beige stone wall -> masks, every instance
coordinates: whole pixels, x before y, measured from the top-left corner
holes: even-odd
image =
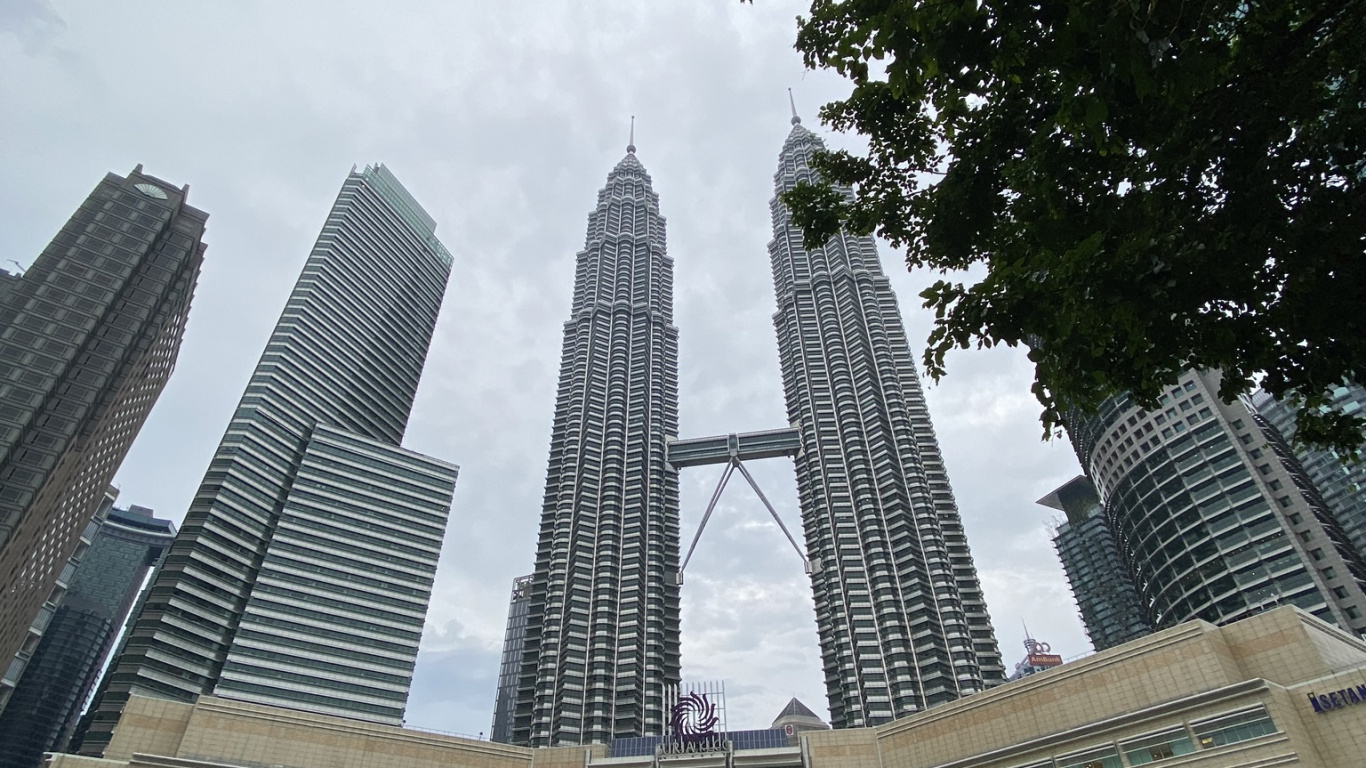
[[[890,768],[940,765],[972,755],[1008,748],[1082,724],[1121,717],[1150,705],[1224,687],[1241,679],[1237,664],[1217,628],[1203,622],[1191,622],[1128,644],[878,728],[884,764]]]
[[[143,753],[173,756],[177,754],[181,739],[196,705],[167,700],[133,696],[129,700],[103,756],[110,760],[129,760],[134,753]]]
[[[805,742],[810,768],[882,768],[876,731],[872,729],[852,729],[848,730],[828,730],[803,732],[801,736]]]
[[[1366,701],[1316,714],[1305,695],[1366,685],[1366,644],[1291,608],[1281,608],[1224,628],[1193,622],[878,728],[802,733],[809,768],[1017,768],[1031,762],[1149,734],[1198,719],[1261,704],[1269,710],[1279,732],[1161,762],[1172,768],[1303,765],[1312,768],[1361,768],[1366,765]],[[587,768],[649,764],[649,758],[608,760],[605,745],[534,750],[209,697],[193,705],[136,697],[130,700],[107,754],[113,762],[63,757],[52,768],[121,768],[137,753],[131,768],[195,768],[186,760],[260,768]],[[748,765],[789,766],[796,756],[746,753]]]
[[[289,768],[499,768],[529,768],[532,756],[529,749],[362,722],[354,720],[201,696],[175,756],[199,760],[285,766]]]
[[[1242,678],[1261,678],[1287,686],[1333,673],[1344,668],[1366,665],[1366,643],[1295,608],[1285,607],[1219,629],[1234,654]]]
[[[130,698],[105,756],[110,760],[128,761],[136,754],[214,762],[307,768],[531,768],[530,749],[301,712],[204,696],[193,705],[136,696]],[[580,749],[576,765],[580,767],[585,763]],[[69,768],[87,768],[73,764]]]
[[[532,756],[531,765],[535,768],[584,768],[587,758],[602,759],[608,757],[608,749],[606,745],[592,745],[583,747],[577,746],[546,748],[531,750]]]
[[[1338,709],[1332,709],[1321,713],[1315,712],[1308,699],[1308,693],[1323,695],[1344,689],[1366,686],[1366,667],[1358,667],[1292,687],[1286,692],[1291,706],[1299,714],[1309,741],[1313,743],[1327,766],[1366,766],[1366,701],[1348,704]]]

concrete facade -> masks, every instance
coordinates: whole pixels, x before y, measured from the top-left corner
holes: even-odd
[[[1184,768],[1238,766],[1359,766],[1366,751],[1366,643],[1295,608],[1284,607],[1222,627],[1196,620],[1057,668],[878,727],[800,733],[800,746],[735,752],[728,765],[740,768],[1120,768],[1156,762]],[[724,754],[609,758],[606,746],[529,749],[205,697],[193,704],[133,697],[103,762],[70,756],[54,757],[51,768],[428,768],[529,768],[615,766],[702,768],[727,765]]]
[[[141,164],[125,177],[108,173],[21,277],[1,280],[0,326],[0,709],[61,600],[64,573],[115,474],[174,368],[206,246],[203,241],[208,214],[187,204],[188,190],[143,173]]]

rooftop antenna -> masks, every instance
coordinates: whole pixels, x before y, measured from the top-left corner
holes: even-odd
[[[791,87],[788,88],[789,100],[791,108],[792,117],[791,118],[791,124],[795,126],[800,124],[801,120],[797,113]]]
[[[627,148],[628,153],[634,154],[636,150],[634,143],[634,116],[631,116],[630,136]]]

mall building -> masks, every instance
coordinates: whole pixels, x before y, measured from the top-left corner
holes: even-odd
[[[133,696],[128,702],[103,759],[56,754],[49,768],[605,768],[1118,768],[1160,763],[1162,767],[1287,766],[1359,767],[1366,752],[1366,642],[1293,607],[1282,607],[1221,627],[1196,620],[872,729],[797,730],[781,745],[676,754],[665,752],[614,756],[609,744],[531,749],[205,696],[193,704]]]

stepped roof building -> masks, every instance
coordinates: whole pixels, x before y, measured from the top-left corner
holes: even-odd
[[[665,725],[664,686],[680,682],[679,605],[679,493],[677,472],[665,459],[666,440],[678,432],[678,332],[673,323],[673,265],[665,249],[665,224],[651,182],[632,145],[609,174],[588,221],[586,244],[577,256],[571,313],[566,324],[539,538],[530,590],[511,743],[534,746],[607,743],[614,739],[659,734]]]
[[[911,354],[896,298],[881,265],[873,238],[842,233],[818,247],[808,247],[778,195],[815,178],[809,161],[824,144],[793,115],[793,127],[782,149],[771,208],[774,237],[769,246],[777,303],[774,317],[789,421],[800,428],[802,448],[795,465],[832,725],[836,729],[878,725],[979,691],[1004,680],[1004,667]]]

